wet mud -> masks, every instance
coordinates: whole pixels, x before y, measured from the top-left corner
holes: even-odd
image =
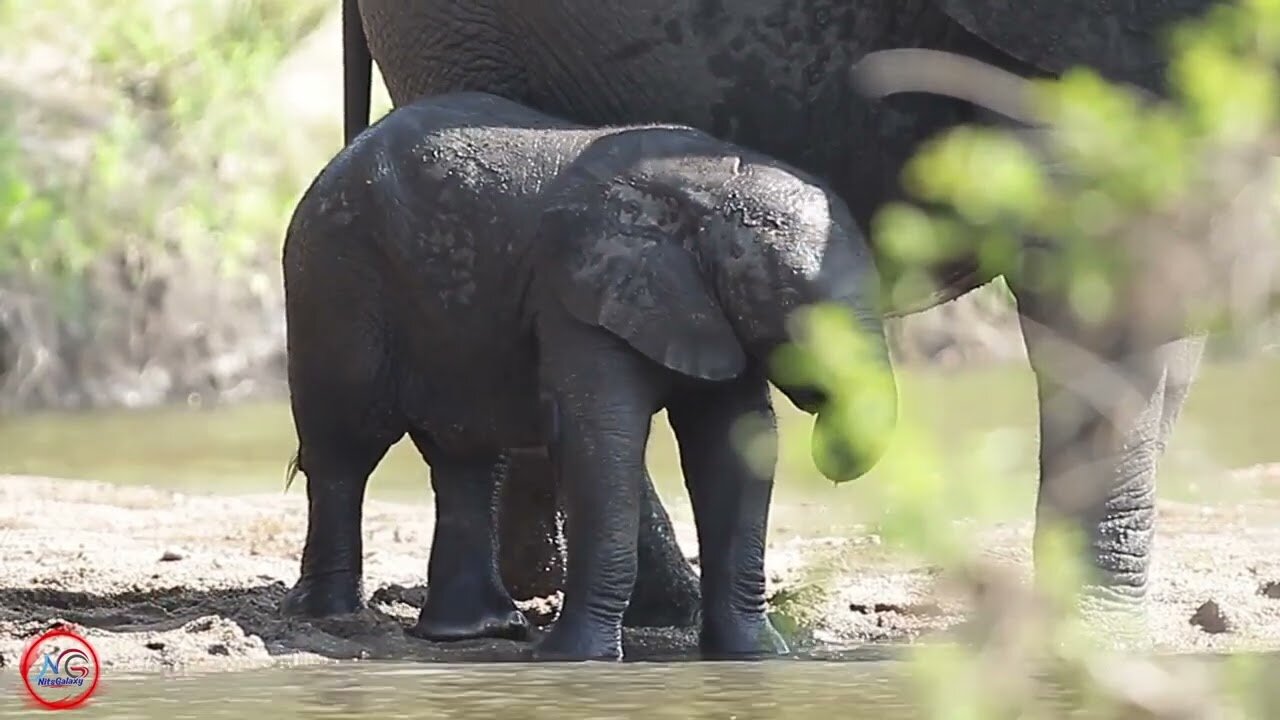
[[[105,668],[122,671],[242,669],[261,665],[380,659],[433,662],[525,660],[531,645],[515,641],[429,642],[406,635],[421,603],[431,528],[430,506],[369,501],[365,513],[365,578],[369,608],[353,616],[313,621],[281,617],[276,606],[295,577],[306,523],[303,493],[238,496],[201,496],[91,482],[3,475],[0,480],[0,672],[15,672],[26,643],[44,629],[63,622],[83,631],[96,648]],[[1208,507],[1161,503],[1147,622],[1157,650],[1189,652],[1280,649],[1280,507],[1259,500],[1246,506]],[[800,655],[821,655],[858,648],[871,653],[951,635],[966,623],[966,601],[949,590],[938,569],[892,557],[870,534],[854,537],[781,537],[771,542],[768,555],[769,594],[776,621]],[[626,633],[626,653],[634,660],[695,658],[696,633],[687,629],[639,629]],[[981,537],[987,557],[1027,577],[1030,566],[1030,522],[988,528]],[[523,601],[522,608],[536,627],[553,622],[558,597]],[[696,552],[692,527],[680,523],[678,537],[688,555]],[[1248,482],[1271,477],[1255,469]]]

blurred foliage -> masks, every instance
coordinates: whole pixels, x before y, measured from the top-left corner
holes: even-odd
[[[1035,105],[1049,132],[974,126],[958,127],[925,146],[905,169],[905,182],[917,201],[888,205],[877,218],[873,232],[905,271],[894,291],[913,298],[928,290],[927,264],[975,251],[991,270],[1018,282],[1024,237],[1051,244],[1061,261],[1049,281],[1082,319],[1107,320],[1125,312],[1124,283],[1132,280],[1134,256],[1126,244],[1138,218],[1158,217],[1171,206],[1212,214],[1215,208],[1196,206],[1214,180],[1218,154],[1239,151],[1270,159],[1280,85],[1273,66],[1280,57],[1280,0],[1245,0],[1171,31],[1170,95],[1159,100],[1107,82],[1087,69],[1074,69],[1057,80],[1032,82]],[[1047,526],[1037,554],[1036,580],[1031,588],[985,562],[968,521],[984,517],[1000,489],[983,480],[1001,472],[998,454],[976,455],[969,464],[943,466],[925,434],[901,424],[892,442],[912,450],[891,454],[875,475],[882,517],[878,530],[887,545],[947,570],[947,576],[969,591],[974,608],[968,643],[924,645],[916,649],[911,667],[923,716],[940,720],[1064,717],[1069,705],[1091,718],[1259,718],[1275,716],[1265,707],[1266,679],[1250,657],[1175,668],[1136,658],[1099,640],[1091,623],[1105,617],[1112,627],[1143,631],[1127,622],[1136,618],[1095,609],[1081,592],[1088,580],[1081,538],[1070,530]],[[888,371],[883,366],[850,368],[848,358],[865,357],[866,341],[837,307],[810,311],[799,342],[777,358],[780,369],[819,383],[837,407],[858,408],[870,373]],[[852,447],[864,442],[856,411],[842,413],[843,441]]]
[[[931,282],[922,265],[975,251],[990,270],[1013,281],[1048,283],[1044,290],[1061,293],[1081,319],[1101,321],[1112,316],[1125,300],[1116,294],[1144,263],[1135,241],[1116,241],[1137,235],[1134,226],[1147,219],[1199,212],[1195,202],[1221,175],[1220,158],[1236,150],[1266,158],[1274,154],[1274,135],[1280,84],[1273,67],[1279,53],[1280,4],[1272,0],[1248,0],[1238,5],[1219,5],[1201,21],[1185,24],[1168,33],[1173,54],[1169,70],[1170,96],[1158,100],[1108,82],[1084,67],[1071,70],[1058,80],[1031,82],[1035,108],[1050,132],[1015,132],[993,127],[962,126],[943,134],[923,148],[905,170],[904,180],[912,194],[931,208],[905,202],[886,207],[875,220],[877,240],[909,270],[893,290],[908,298],[928,290]],[[1029,280],[1017,261],[1024,237],[1050,240],[1059,272]],[[1205,313],[1220,313],[1222,308],[1204,308]],[[1171,224],[1170,236],[1181,230]]]
[[[16,111],[46,88],[16,84],[6,94],[14,112],[0,112],[0,276],[68,285],[104,252],[168,248],[204,252],[220,270],[234,270],[247,251],[280,234],[280,214],[299,189],[280,161],[268,152],[288,128],[269,121],[261,94],[272,70],[331,7],[327,0],[212,0],[205,2],[136,1],[104,4],[85,0],[51,0],[40,3],[7,3],[0,14],[0,55],[19,67],[24,57],[58,54],[58,76],[67,78],[72,129],[57,128],[53,102],[34,118]],[[63,149],[86,141],[89,151],[70,159]]]

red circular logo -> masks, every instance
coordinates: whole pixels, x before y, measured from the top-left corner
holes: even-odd
[[[85,703],[97,688],[100,678],[100,664],[95,650],[86,638],[66,627],[56,627],[37,637],[25,651],[19,667],[25,687],[30,697],[42,707],[52,710],[70,709]]]

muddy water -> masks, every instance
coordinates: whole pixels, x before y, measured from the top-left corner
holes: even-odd
[[[194,492],[234,493],[282,491],[285,468],[295,445],[287,404],[273,403],[203,409],[186,407],[139,411],[41,415],[0,419],[0,473],[87,478],[130,484],[144,484]],[[901,373],[902,427],[917,429],[944,461],[979,452],[999,455],[998,470],[982,481],[1000,484],[1010,513],[1024,514],[1034,494],[1036,432],[1034,380],[1023,364],[950,374],[934,371]],[[1197,480],[1215,471],[1277,460],[1273,432],[1280,413],[1280,358],[1217,364],[1206,368],[1189,401],[1162,469],[1161,494],[1189,501],[1213,501],[1215,489],[1201,487]],[[782,444],[778,473],[777,501],[818,501],[837,513],[862,514],[869,499],[863,493],[894,466],[884,462],[861,480],[834,489],[816,473],[808,456],[810,421],[779,397],[777,404]],[[397,444],[374,473],[369,495],[396,500],[430,499],[424,466],[409,442]],[[649,454],[651,471],[664,496],[676,502],[684,498],[673,439],[663,416],[657,417]],[[919,451],[919,447],[898,445],[888,458]]]
[[[104,678],[101,693],[80,717],[108,720],[156,720],[172,718],[247,718],[259,716],[270,702],[270,716],[317,720],[328,718],[526,720],[604,720],[614,718],[772,720],[776,718],[837,718],[898,720],[917,716],[903,699],[902,686],[889,665],[873,663],[807,662],[780,661],[763,663],[641,663],[618,666],[595,664],[570,666],[488,665],[451,666],[399,664],[368,664],[167,677],[141,675]],[[28,718],[39,713],[8,697],[0,696],[0,718]]]
[[[270,717],[321,720],[332,718],[376,718],[380,720],[615,720],[763,720],[837,718],[852,720],[908,720],[927,716],[913,700],[912,684],[901,663],[890,661],[859,662],[782,660],[750,663],[661,663],[546,665],[507,664],[433,665],[374,663],[283,668],[205,675],[118,675],[103,680],[97,695],[78,710],[80,717],[102,720],[236,719],[262,716],[266,707]],[[28,718],[44,714],[21,700],[15,678],[10,674],[10,691],[0,696],[0,720]],[[1069,717],[1087,717],[1060,694],[1051,692],[1045,699]],[[1253,699],[1261,705],[1259,717],[1274,717],[1280,696],[1269,694]],[[1261,658],[1264,666],[1280,669],[1280,657]]]

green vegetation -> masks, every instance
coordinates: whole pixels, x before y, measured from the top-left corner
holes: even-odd
[[[1142,99],[1086,70],[1074,70],[1059,81],[1035,84],[1037,110],[1052,132],[1035,135],[971,127],[957,128],[923,149],[905,173],[910,190],[934,209],[904,203],[889,207],[879,216],[876,231],[905,267],[952,252],[977,250],[1000,271],[1018,272],[1010,261],[1021,236],[1052,240],[1068,260],[1046,282],[1055,283],[1082,321],[1113,322],[1134,311],[1134,290],[1150,290],[1133,259],[1155,246],[1168,253],[1177,241],[1201,262],[1185,280],[1191,284],[1224,266],[1211,263],[1217,252],[1249,263],[1251,250],[1266,249],[1273,237],[1253,238],[1253,245],[1233,246],[1209,231],[1224,202],[1269,167],[1280,86],[1273,67],[1280,54],[1280,1],[1247,0],[1173,32],[1172,97],[1160,102]],[[1064,698],[1088,717],[1265,717],[1265,681],[1248,657],[1178,673],[1107,648],[1091,631],[1101,611],[1080,613],[1075,598],[1086,578],[1078,538],[1064,528],[1050,528],[1034,588],[1023,588],[983,562],[965,519],[984,516],[1001,491],[984,482],[957,480],[955,468],[937,467],[938,454],[915,427],[904,425],[896,442],[911,448],[876,473],[881,536],[887,545],[941,567],[972,593],[976,644],[921,646],[911,667],[927,717],[948,720],[1062,717]],[[811,340],[786,360],[799,360],[840,403],[857,404],[860,390],[830,358],[856,357],[860,342],[851,323],[834,311],[811,314]],[[1256,321],[1259,317],[1228,318],[1229,306],[1195,306],[1184,313],[1137,318],[1165,323],[1158,329]],[[1222,167],[1242,157],[1254,174],[1225,174]],[[902,281],[916,294],[924,273],[906,272]],[[976,477],[1000,472],[975,457]],[[1165,294],[1184,278],[1174,275],[1160,277]],[[1204,694],[1187,695],[1196,680],[1208,680]],[[1275,185],[1268,185],[1262,199],[1273,204]]]
[[[88,85],[106,90],[98,97],[69,99],[78,113],[94,119],[84,162],[68,163],[54,144],[68,137],[38,138],[33,147],[23,147],[18,139],[32,130],[19,112],[4,112],[0,133],[0,272],[65,282],[82,273],[97,256],[128,245],[145,250],[165,242],[216,244],[216,256],[233,263],[265,237],[280,236],[280,211],[298,190],[286,170],[268,151],[286,128],[266,122],[261,93],[275,66],[300,38],[316,26],[331,3],[320,0],[232,0],[202,3],[177,3],[164,13],[158,4],[137,2],[102,5],[81,0],[49,0],[38,13],[20,12],[11,3],[0,31],[0,45],[30,50],[35,38],[46,38],[49,51],[67,53],[60,64]],[[23,90],[39,96],[34,88],[19,89],[5,100],[11,105],[24,103]]]
[[[1270,284],[1237,289],[1252,294],[1248,316],[1230,317],[1221,281],[1231,278],[1226,269],[1271,241],[1252,237],[1253,245],[1216,235],[1214,226],[1246,187],[1274,180],[1272,163],[1280,86],[1273,67],[1280,54],[1280,44],[1265,28],[1280,23],[1280,3],[1252,0],[1236,5],[1220,5],[1203,20],[1170,31],[1172,98],[1158,101],[1106,82],[1088,69],[1070,70],[1060,81],[1031,83],[1036,114],[1052,131],[1035,135],[964,126],[935,138],[910,164],[903,177],[915,197],[943,207],[932,212],[909,204],[890,205],[879,216],[876,230],[879,240],[907,265],[976,249],[992,269],[1023,282],[1061,283],[1076,315],[1086,322],[1108,322],[1117,306],[1131,312],[1136,293],[1178,284],[1204,298],[1203,305],[1159,316],[1162,331],[1175,324],[1223,330],[1260,320],[1270,304]],[[1033,277],[1011,263],[1021,238],[1029,236],[1054,241],[1056,273]],[[907,273],[897,290],[914,294],[926,279],[919,273]],[[1263,188],[1268,203],[1274,198],[1274,184]],[[1157,246],[1165,259],[1152,264]],[[1256,205],[1243,209],[1256,214],[1264,210]],[[971,182],[976,170],[984,181]]]
[[[7,2],[0,11],[0,66],[8,79],[0,89],[0,408],[149,404],[182,398],[219,397],[222,388],[271,372],[269,340],[276,332],[279,288],[271,279],[289,210],[317,165],[339,141],[340,110],[335,106],[330,138],[299,133],[299,123],[271,103],[280,64],[334,9],[328,0],[217,0],[173,4],[156,0],[108,4],[76,0],[53,0],[36,4]]]

